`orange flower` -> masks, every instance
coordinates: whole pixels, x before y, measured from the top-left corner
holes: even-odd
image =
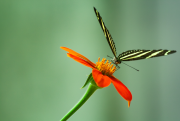
[[[130,103],[132,99],[132,95],[128,88],[119,80],[114,77],[113,74],[116,70],[116,69],[115,65],[114,68],[112,63],[107,60],[103,58],[101,62],[99,57],[98,59],[98,63],[97,61],[96,64],[90,61],[89,59],[82,55],[68,48],[64,47],[59,47],[62,49],[69,52],[68,54],[67,52],[67,56],[84,65],[88,67],[92,68],[92,75],[95,82],[97,86],[101,87],[101,88],[109,86],[111,83],[112,82],[114,86],[120,95],[127,101],[128,101],[128,108],[130,105]]]

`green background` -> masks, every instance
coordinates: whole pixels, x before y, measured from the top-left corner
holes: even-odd
[[[121,0],[117,1],[113,0],[90,0],[92,1],[78,0],[71,1],[65,0],[1,0],[0,3],[0,121],[59,121],[79,100],[85,92],[87,87],[85,89],[81,89],[91,71],[91,69],[82,65],[67,57],[65,51],[59,48],[61,45],[72,49],[82,54],[95,63],[99,57],[113,56],[95,15],[93,6],[97,8],[101,15],[115,42],[118,54],[129,49],[162,49],[177,50],[177,53],[168,56],[144,60],[125,62],[141,71],[136,71],[123,64],[120,65],[121,68],[113,74],[128,87],[132,93],[133,97],[130,108],[128,108],[128,103],[118,94],[113,85],[95,92],[92,96],[68,121],[180,121],[180,106],[179,102],[180,98],[180,84],[179,77],[180,66],[179,62],[180,58],[179,54],[180,50],[180,0]]]

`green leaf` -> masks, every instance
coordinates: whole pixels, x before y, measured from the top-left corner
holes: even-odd
[[[92,78],[93,80],[92,74],[91,72],[87,79],[83,87],[81,87],[81,89],[88,85],[89,83],[90,81],[91,83]]]

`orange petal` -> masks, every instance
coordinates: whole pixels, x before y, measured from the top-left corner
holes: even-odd
[[[120,81],[114,77],[111,77],[112,82],[118,92],[124,99],[128,101],[128,108],[130,105],[130,103],[132,99],[132,95],[128,88]]]
[[[95,67],[95,64],[89,60],[89,59],[82,55],[66,47],[59,47],[62,49],[69,52],[71,54],[75,56],[77,56],[85,60],[94,67]]]
[[[102,74],[99,70],[95,69],[92,70],[92,75],[95,82],[96,82],[97,86],[102,87],[106,87],[110,85],[111,83],[111,79],[107,76]]]
[[[67,56],[82,64],[88,67],[93,68],[95,68],[91,65],[86,61],[80,58],[69,53],[67,53]]]

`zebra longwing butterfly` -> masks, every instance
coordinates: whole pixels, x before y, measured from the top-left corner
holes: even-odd
[[[113,57],[112,61],[118,68],[118,65],[116,65],[121,63],[121,61],[130,61],[135,60],[146,59],[156,57],[163,56],[177,52],[174,50],[165,50],[161,49],[157,50],[146,50],[142,49],[134,50],[129,50],[124,52],[120,54],[119,55],[117,58],[116,53],[116,49],[115,44],[111,36],[111,35],[105,25],[100,14],[96,9],[94,6],[94,10],[98,20],[100,24],[105,36],[112,51],[114,55],[114,59]]]

